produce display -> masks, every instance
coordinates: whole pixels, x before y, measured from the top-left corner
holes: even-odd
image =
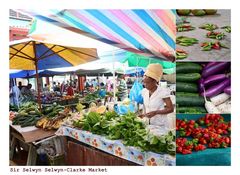
[[[207,33],[206,36],[208,38],[214,39],[221,40],[224,38],[225,34],[222,32],[217,32],[211,31]]]
[[[195,29],[196,28],[189,24],[178,24],[177,27],[177,32],[181,32],[190,31]]]
[[[224,26],[220,28],[224,29],[227,33],[231,33],[231,26]]]
[[[219,10],[218,15],[210,16],[203,16],[203,15],[212,13],[214,14],[218,11],[214,9],[207,10],[209,9],[199,9],[195,10],[185,9],[180,9],[176,11],[180,15],[184,15],[184,17],[179,17],[177,21],[177,33],[176,44],[179,46],[178,49],[182,49],[184,50],[183,54],[187,53],[183,56],[181,52],[175,54],[177,59],[182,61],[184,59],[190,61],[194,60],[201,61],[210,61],[215,59],[218,60],[229,60],[231,55],[229,50],[225,50],[230,48],[231,44],[231,35],[228,33],[231,33],[230,18],[230,11],[226,10]],[[195,17],[197,16],[202,16],[204,17]],[[210,53],[204,51],[206,51],[212,52]]]
[[[202,151],[209,148],[226,148],[231,146],[231,136],[230,138],[231,130],[231,122],[229,121],[225,121],[224,117],[218,114],[206,114],[205,116],[201,117],[196,120],[181,119],[177,119],[176,124],[177,135],[176,144],[177,148],[176,152],[182,154],[192,154],[193,152]]]
[[[83,103],[90,104],[91,102],[95,102],[100,99],[100,97],[98,93],[99,92],[93,92],[95,93],[90,93],[85,96],[83,101],[80,102]]]
[[[68,113],[66,112],[59,112],[58,114],[51,118],[47,117],[43,117],[39,120],[37,121],[36,126],[36,127],[41,128],[45,130],[52,130],[60,128],[61,125],[63,124],[64,120],[68,115]]]
[[[204,24],[199,27],[200,29],[204,29],[210,31],[212,31],[219,28],[216,24],[212,24],[209,23],[205,24]]]
[[[64,106],[57,105],[55,102],[52,106],[43,107],[41,113],[38,109],[38,105],[36,103],[32,102],[27,102],[22,105],[17,112],[10,111],[9,114],[9,120],[11,120],[13,125],[20,125],[21,127],[34,126],[45,129],[46,130],[57,129],[62,125],[64,120],[68,115],[68,113],[71,111],[67,108],[62,107]]]
[[[207,64],[206,64],[202,72],[202,77],[199,83],[199,91],[204,98],[205,96],[205,107],[209,114],[210,113],[230,113],[231,109],[231,103],[230,99],[231,95],[231,88],[230,67],[230,62],[211,62]],[[206,99],[208,98],[209,100]]]
[[[198,43],[198,40],[194,38],[191,38],[183,36],[178,36],[176,39],[176,44],[178,44],[184,46],[190,46],[194,44]]]
[[[188,53],[185,51],[181,49],[176,49],[176,59],[179,60],[184,59],[188,57]]]
[[[53,105],[48,107],[43,108],[42,112],[43,114],[42,118],[39,120],[37,122],[35,126],[39,128],[41,128],[45,130],[52,130],[57,129],[63,124],[65,117],[66,119],[69,115],[70,109],[66,107],[61,106],[56,104]]]
[[[12,111],[16,112],[17,110],[18,112],[18,106],[14,105],[9,104],[11,105],[9,105],[9,110]]]
[[[71,105],[75,104],[79,102],[79,98],[78,98],[74,96],[62,96],[64,97],[60,97],[62,98],[60,99],[56,102],[60,105]]]
[[[54,93],[47,92],[49,93],[43,93],[41,96],[41,103],[44,104],[53,104],[53,103],[58,101],[62,98]]]
[[[231,100],[230,102],[231,94],[231,89],[230,66],[230,62],[221,62],[199,63],[192,63],[188,62],[186,63],[177,63],[176,70],[176,97],[177,113],[211,113],[215,114],[226,113],[230,113],[231,107]]]
[[[105,112],[104,114],[100,114],[96,112],[90,112],[84,115],[84,117],[79,120],[73,121],[73,126],[77,127],[81,129],[89,131],[95,134],[99,134],[100,135],[105,136],[109,139],[116,140],[121,139],[125,145],[137,147],[144,151],[152,151],[158,153],[166,153],[174,155],[175,153],[175,136],[173,132],[169,131],[168,134],[159,136],[160,135],[155,135],[147,129],[143,121],[137,117],[134,113],[130,113],[120,116],[114,112]]]
[[[197,81],[201,78],[201,74],[200,73],[202,69],[202,66],[196,63],[177,63],[176,70],[176,95],[177,113],[203,113],[207,111],[203,109],[204,105],[204,98],[199,95],[198,92],[198,88]]]
[[[53,105],[45,107],[42,109],[42,114],[46,116],[48,117],[46,118],[51,118],[55,117],[58,113],[64,110],[64,107],[60,105],[54,104]]]
[[[28,102],[24,104],[19,108],[18,113],[13,119],[12,122],[13,125],[20,125],[21,127],[34,126],[39,119],[40,119],[41,115],[40,111],[38,109],[36,104],[32,102]]]
[[[218,12],[217,11],[216,9],[192,9],[194,10],[186,9],[177,9],[177,14],[180,15],[187,16],[193,14],[191,15],[198,16],[210,15],[214,15]]]
[[[230,49],[228,47],[222,43],[218,41],[214,42],[204,42],[201,44],[202,50],[203,51],[211,51],[212,49],[219,50],[222,48]]]

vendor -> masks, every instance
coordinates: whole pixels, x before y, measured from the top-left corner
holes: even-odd
[[[138,117],[146,117],[150,119],[150,124],[155,125],[164,126],[168,125],[168,123],[167,114],[171,113],[175,110],[174,109],[172,102],[170,98],[170,92],[171,91],[166,88],[160,87],[158,83],[161,79],[163,74],[163,70],[161,65],[159,64],[150,64],[147,68],[143,78],[143,83],[145,87],[142,91],[143,101],[144,111],[143,109],[143,114]]]
[[[32,86],[33,85],[29,83],[29,84],[21,89],[21,94],[24,96],[26,96],[33,99],[34,97],[34,96],[31,90]]]

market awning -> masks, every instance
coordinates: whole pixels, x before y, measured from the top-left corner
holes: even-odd
[[[20,70],[22,71],[14,72],[10,72],[9,77],[10,78],[32,78],[36,76],[36,71],[32,70]],[[39,77],[49,77],[57,75],[63,75],[68,73],[72,73],[70,72],[61,72],[46,70],[40,70],[38,71]]]
[[[147,56],[154,57],[160,59],[173,61],[175,58],[175,48],[176,26],[175,22],[176,20],[176,15],[175,10],[140,10],[83,10],[71,9],[59,10],[56,9],[52,10],[21,10],[21,11],[29,14],[39,19],[49,22],[53,24],[78,33],[98,40],[111,45],[133,52]]]
[[[10,65],[9,64],[10,69],[32,70],[36,70],[36,60],[38,63],[37,65],[39,70],[63,67],[77,66],[77,65],[86,63],[98,59],[97,50],[93,48],[81,48],[71,47],[41,42],[36,40],[30,39],[21,40],[10,42],[10,51],[9,55]]]

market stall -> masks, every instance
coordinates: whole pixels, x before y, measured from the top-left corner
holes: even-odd
[[[50,137],[55,136],[55,131],[45,131],[41,129],[39,129],[33,126],[22,128],[19,126],[13,125],[11,121],[10,124],[10,160],[13,160],[14,156],[16,152],[17,147],[20,148],[20,145],[24,150],[28,151],[28,155],[26,165],[36,165],[37,157],[36,145],[37,142]]]
[[[18,41],[14,41],[10,43],[10,51],[9,55],[10,65],[10,69],[31,70],[36,70],[37,87],[39,108],[41,108],[40,102],[40,91],[41,93],[39,78],[38,70],[48,69],[52,68],[63,67],[75,66],[81,64],[91,61],[96,60],[97,56],[96,49],[81,48],[77,48],[57,45],[56,44],[46,43],[34,40],[32,38]]]

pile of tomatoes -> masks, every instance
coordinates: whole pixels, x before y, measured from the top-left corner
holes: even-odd
[[[177,153],[187,154],[191,154],[193,150],[194,151],[201,151],[206,149],[207,148],[223,148],[230,147],[231,145],[231,140],[230,136],[231,130],[231,122],[225,122],[223,117],[221,115],[217,114],[206,114],[205,116],[198,119],[197,121],[184,119],[183,120],[177,119],[176,125],[176,129],[178,132],[179,137],[176,140],[177,149]]]

